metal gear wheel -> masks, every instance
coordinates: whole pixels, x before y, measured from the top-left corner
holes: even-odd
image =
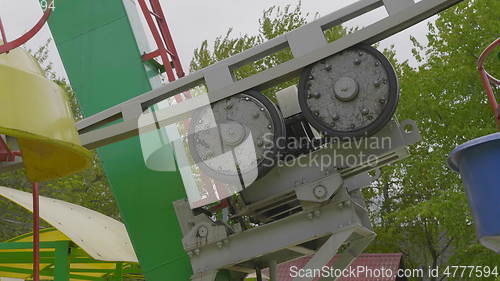
[[[253,89],[214,103],[195,112],[192,117],[188,142],[193,159],[206,174],[217,180],[227,183],[238,183],[248,175],[258,173],[258,178],[264,176],[274,165],[279,146],[277,142],[285,139],[285,129],[284,120],[278,108],[265,96]]]
[[[315,128],[327,136],[344,138],[349,137],[360,137],[372,135],[384,127],[391,119],[396,109],[399,98],[399,87],[397,77],[393,68],[387,58],[373,47],[365,45],[358,45],[307,67],[302,73],[299,85],[299,103],[302,111],[308,122]]]

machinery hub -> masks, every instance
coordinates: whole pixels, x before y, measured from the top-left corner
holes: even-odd
[[[328,136],[337,137],[359,137],[371,135],[384,127],[394,114],[399,97],[399,89],[396,75],[391,65],[385,56],[370,46],[359,45],[327,58],[306,68],[302,74],[299,86],[299,101],[302,112],[310,124],[321,132]]]
[[[229,183],[240,183],[240,176],[258,172],[258,177],[262,176],[273,167],[278,147],[276,142],[285,137],[285,129],[283,117],[275,105],[263,95],[256,91],[251,90],[212,104],[194,113],[192,118],[189,137],[189,147],[194,160],[203,172],[215,179]]]
[[[234,146],[238,145],[243,141],[246,136],[246,132],[245,127],[241,124],[237,122],[232,121],[228,121],[230,122],[220,124],[220,131],[222,140],[224,145],[230,146]]]
[[[359,87],[357,82],[353,79],[349,77],[341,77],[341,78],[336,81],[338,82],[335,82],[334,89],[335,96],[338,100],[342,101],[347,102],[351,101],[357,97],[359,91]]]

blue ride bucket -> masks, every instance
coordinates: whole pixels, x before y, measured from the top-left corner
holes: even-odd
[[[482,245],[500,254],[500,133],[495,133],[469,141],[455,148],[450,154],[448,160],[448,165],[454,170],[460,173],[476,225],[476,229],[479,240]]]

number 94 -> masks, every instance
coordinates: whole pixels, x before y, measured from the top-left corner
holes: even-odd
[[[48,9],[55,10],[55,0],[40,0],[40,4],[43,11],[46,11]]]

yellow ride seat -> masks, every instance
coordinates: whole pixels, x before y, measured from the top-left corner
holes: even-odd
[[[89,166],[92,156],[91,152],[81,145],[69,104],[67,93],[58,85],[44,77],[42,68],[31,55],[20,47],[6,54],[0,54],[0,134],[11,136],[16,138],[22,154],[24,164],[28,178],[32,181],[44,181],[66,176],[81,170]]]

